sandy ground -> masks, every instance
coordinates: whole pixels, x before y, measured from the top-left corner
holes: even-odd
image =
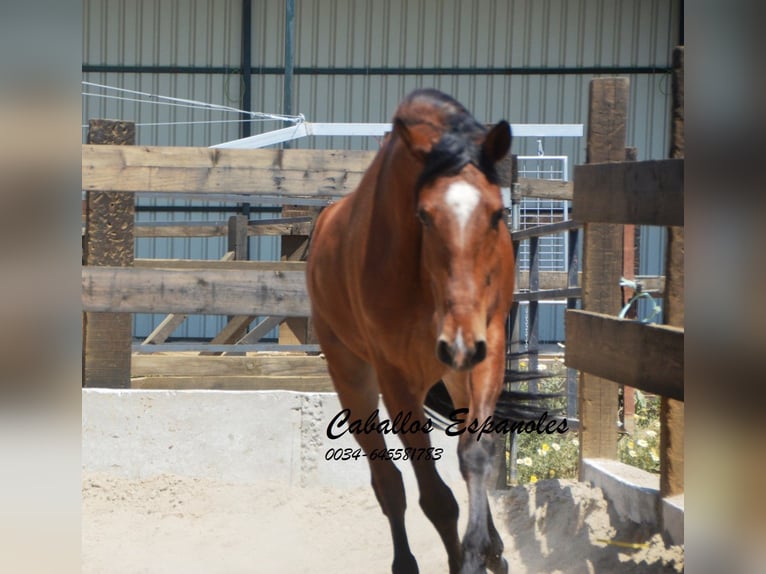
[[[247,573],[348,572],[389,573],[392,556],[388,526],[370,489],[341,489],[235,484],[165,475],[142,480],[119,479],[102,473],[83,475],[82,555],[83,573]],[[506,546],[505,554],[512,574],[575,573],[642,573],[679,572],[683,571],[683,547],[666,547],[659,535],[642,531],[634,525],[620,525],[611,517],[601,491],[573,481],[552,481],[516,488],[492,497],[493,514]],[[411,544],[422,574],[446,573],[446,554],[437,535],[417,505],[417,493],[408,492],[408,530]],[[602,543],[598,539],[648,543],[643,548],[633,549]],[[464,521],[467,508],[463,485],[454,485]]]

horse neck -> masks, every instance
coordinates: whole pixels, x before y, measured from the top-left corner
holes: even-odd
[[[408,274],[414,278],[419,276],[421,238],[419,224],[415,216],[416,208],[416,182],[421,168],[408,153],[400,141],[392,140],[389,144],[390,148],[382,152],[372,196],[369,231],[368,256],[378,264],[381,272],[394,271],[401,280]]]

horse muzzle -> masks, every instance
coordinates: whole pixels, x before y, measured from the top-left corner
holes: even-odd
[[[458,330],[456,337],[451,343],[443,336],[439,338],[437,345],[436,352],[438,359],[451,368],[458,370],[468,370],[485,359],[487,354],[487,345],[485,339],[475,341],[471,344],[467,344],[464,339],[460,330]]]

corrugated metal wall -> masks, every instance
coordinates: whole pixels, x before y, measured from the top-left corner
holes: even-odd
[[[678,37],[680,0],[301,0],[295,0],[295,68],[293,111],[312,121],[387,122],[400,98],[415,87],[432,86],[453,94],[484,122],[506,119],[514,123],[586,123],[588,83],[602,67],[631,78],[631,116],[628,131],[628,144],[638,146],[638,159],[667,157],[668,149],[670,90],[668,73],[651,73],[652,69],[667,70]],[[240,107],[243,86],[241,74],[242,2],[235,0],[176,0],[159,2],[136,0],[85,0],[83,14],[83,80],[170,96]],[[105,117],[136,121],[138,144],[206,146],[237,138],[240,132],[232,114],[84,96],[83,119]],[[256,111],[283,112],[285,0],[252,0],[252,86],[250,106]],[[222,256],[223,242],[195,240],[164,240],[138,243],[139,256],[215,258]],[[376,140],[360,138],[315,138],[296,143],[298,147],[375,149]],[[546,140],[545,153],[570,156],[570,166],[583,162],[585,141]],[[660,259],[664,243],[658,230],[643,229],[647,243],[641,254],[647,269]],[[252,242],[253,257],[277,258],[277,243],[270,239]],[[184,329],[183,336],[211,336],[221,319]],[[536,154],[536,141],[515,140],[514,153]],[[253,125],[253,134],[282,126],[274,122]],[[140,319],[136,331],[143,333],[155,319]]]

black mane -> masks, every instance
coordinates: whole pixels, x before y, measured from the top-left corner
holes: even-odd
[[[421,188],[439,177],[457,175],[467,164],[471,163],[481,170],[491,183],[497,183],[499,179],[493,162],[489,161],[483,154],[481,145],[487,132],[486,128],[476,120],[464,106],[449,96],[437,90],[428,89],[415,91],[409,98],[424,97],[433,101],[433,105],[442,109],[445,113],[445,131],[426,157],[424,168],[418,179],[417,188]]]

